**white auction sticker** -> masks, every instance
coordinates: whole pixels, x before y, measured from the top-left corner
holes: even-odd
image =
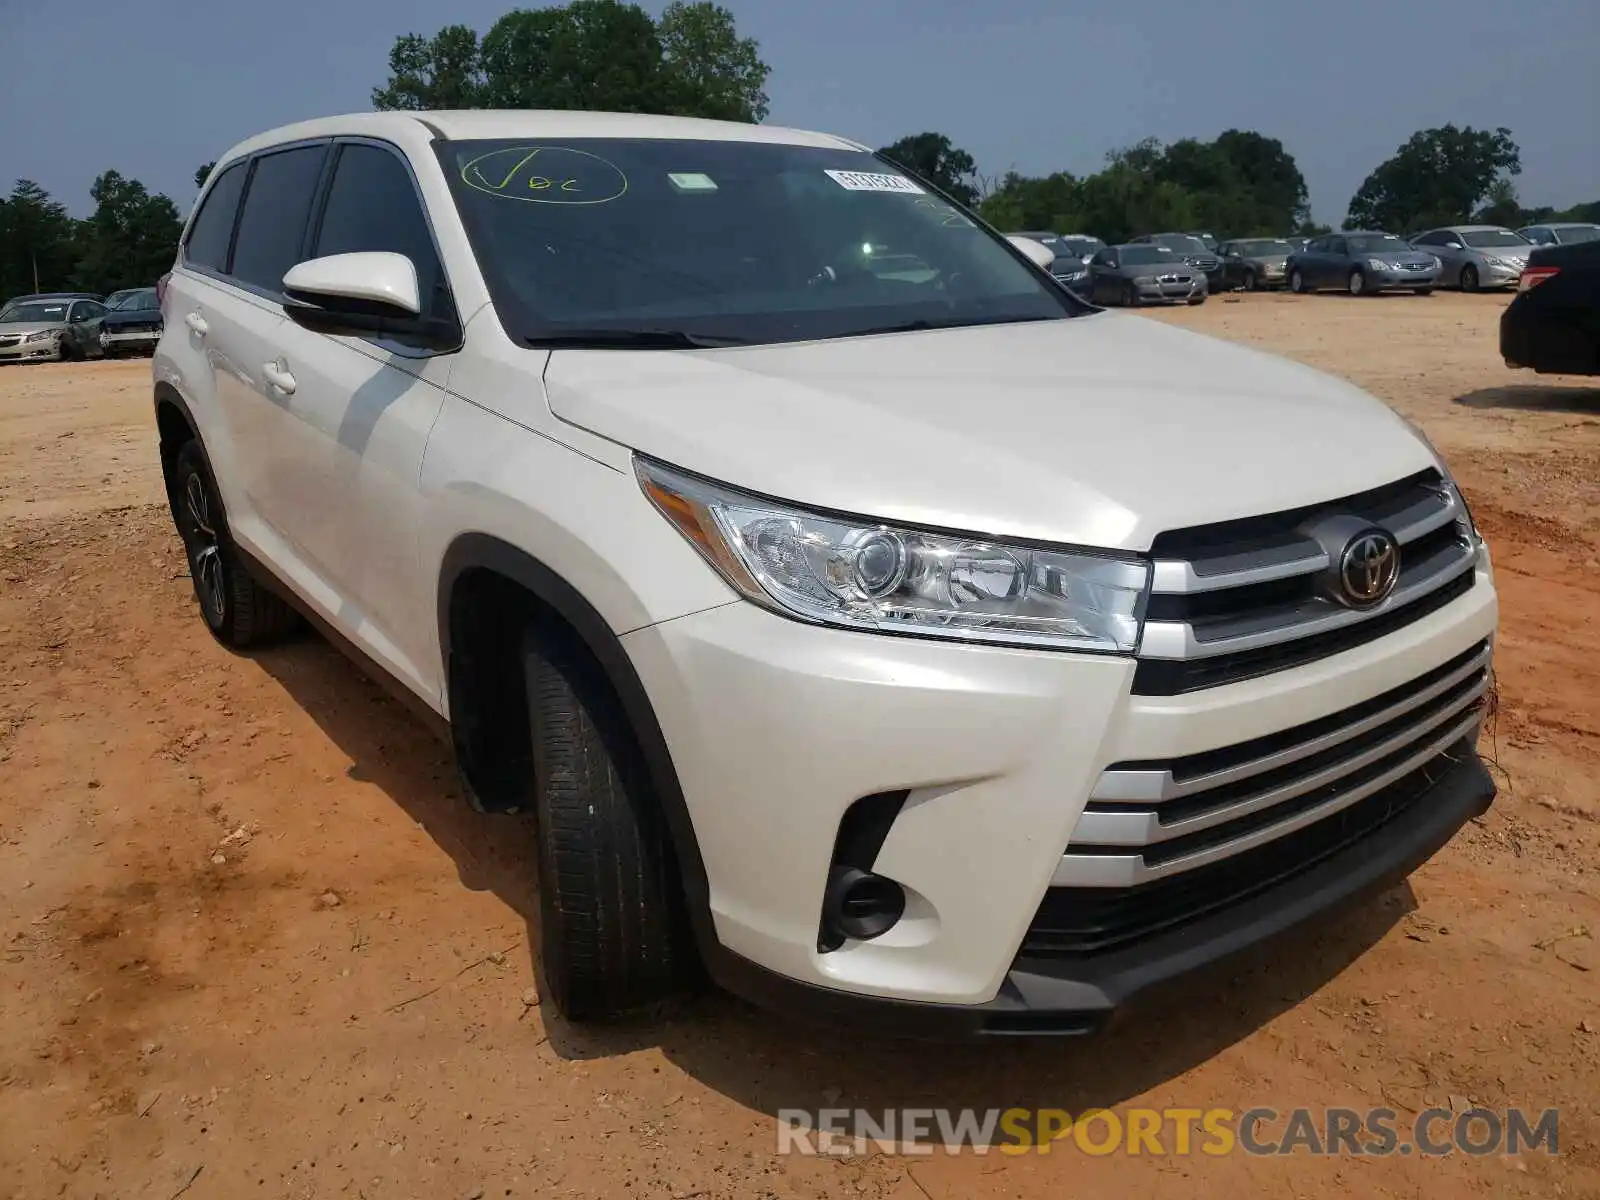
[[[907,194],[924,194],[924,189],[908,178],[894,174],[826,169],[825,173],[842,187],[848,190],[900,193]]]

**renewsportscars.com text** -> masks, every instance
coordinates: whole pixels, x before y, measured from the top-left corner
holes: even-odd
[[[1223,1108],[1170,1108],[1092,1109],[1074,1115],[1065,1109],[865,1109],[779,1110],[777,1126],[778,1154],[849,1155],[873,1151],[905,1154],[1024,1153],[1076,1152],[1090,1155],[1171,1156],[1248,1154],[1253,1155],[1381,1156],[1514,1155],[1535,1152],[1559,1154],[1559,1110],[1471,1108],[1459,1113],[1436,1107],[1404,1119],[1393,1109],[1255,1107],[1243,1110]]]

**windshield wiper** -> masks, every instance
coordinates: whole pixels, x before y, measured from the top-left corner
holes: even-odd
[[[901,323],[850,330],[847,336],[860,336],[954,328],[1037,322],[1059,319],[1055,317],[1030,315],[984,319],[936,319],[919,318]]]
[[[750,344],[748,339],[718,335],[697,334],[678,329],[660,328],[597,328],[593,329],[564,329],[560,331],[525,335],[524,343],[537,348],[655,349],[705,349]]]

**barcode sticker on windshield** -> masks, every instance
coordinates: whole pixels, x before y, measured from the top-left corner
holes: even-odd
[[[842,187],[848,190],[900,193],[922,195],[925,190],[908,178],[894,174],[861,172],[829,169],[824,172]]]

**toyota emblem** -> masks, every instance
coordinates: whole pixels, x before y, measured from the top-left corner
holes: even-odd
[[[1338,579],[1340,600],[1351,608],[1366,608],[1378,604],[1390,595],[1398,579],[1400,570],[1400,548],[1392,536],[1382,529],[1369,529],[1350,539],[1340,557]]]

